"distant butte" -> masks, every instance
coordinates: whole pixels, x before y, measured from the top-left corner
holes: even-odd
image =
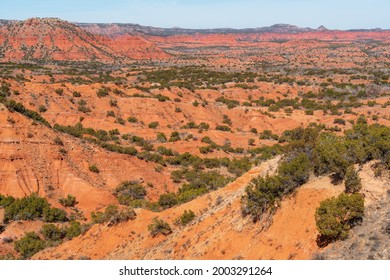
[[[317,30],[318,31],[328,31],[328,29],[324,26],[322,25],[318,27]]]

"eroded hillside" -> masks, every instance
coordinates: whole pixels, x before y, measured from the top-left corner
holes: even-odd
[[[363,258],[386,258],[386,251],[378,250],[370,253],[369,245],[387,234],[386,221],[378,218],[386,215],[389,157],[390,94],[389,77],[389,32],[380,30],[358,31],[305,30],[283,25],[261,30],[193,33],[181,30],[178,34],[164,34],[169,31],[128,26],[75,25],[56,19],[31,19],[23,22],[5,22],[0,28],[1,59],[0,74],[0,252],[1,258],[106,259],[306,259],[322,255],[337,258],[352,256],[334,254],[331,250],[357,246],[364,248]],[[363,224],[351,230],[351,239],[330,245],[329,254],[319,247],[315,214],[322,201],[344,192],[344,176],[349,166],[356,166],[363,185],[362,192],[367,209]],[[360,244],[361,236],[371,222],[384,234],[377,237],[366,234],[371,241]],[[34,239],[39,246],[30,252],[21,245]],[[164,234],[152,234],[148,227],[156,221]],[[284,164],[283,171],[277,171],[279,163]],[[251,182],[260,175],[264,181]],[[161,221],[169,222],[170,229]]]

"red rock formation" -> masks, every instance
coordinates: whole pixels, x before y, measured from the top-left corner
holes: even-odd
[[[113,63],[119,60],[122,62],[131,59],[165,58],[170,56],[147,40],[136,36],[114,39],[90,33],[68,22],[59,19],[51,18],[40,19],[38,18],[33,18],[25,21],[18,22],[4,26],[0,30],[0,56],[3,61],[31,61],[42,60],[49,61],[53,60],[58,61],[62,61],[66,60],[73,61],[95,61]]]

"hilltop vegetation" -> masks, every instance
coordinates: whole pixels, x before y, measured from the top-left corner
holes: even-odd
[[[246,190],[246,194],[243,198],[243,206],[242,211],[244,215],[251,215],[254,221],[261,220],[264,214],[273,213],[285,195],[291,194],[298,187],[308,181],[311,172],[317,175],[331,175],[335,184],[345,178],[345,193],[337,197],[322,202],[315,215],[318,230],[320,234],[319,241],[322,245],[337,239],[346,239],[350,228],[362,220],[364,213],[364,197],[359,193],[361,186],[360,180],[352,164],[363,164],[372,160],[378,160],[384,165],[386,169],[390,169],[389,161],[390,127],[375,125],[369,126],[362,117],[353,128],[345,132],[344,136],[337,136],[331,133],[323,132],[318,127],[286,131],[284,135],[289,135],[288,140],[287,154],[279,166],[276,175],[272,176],[254,178]]]

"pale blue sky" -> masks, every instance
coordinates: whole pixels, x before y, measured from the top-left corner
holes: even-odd
[[[268,26],[279,23],[286,23],[306,27],[311,27],[315,28],[321,25],[334,29],[371,28],[379,27],[390,30],[390,0],[270,0],[132,0],[0,0],[0,19],[24,19],[32,17],[58,17],[66,20],[79,22],[124,23],[135,23],[160,27],[207,28],[229,27],[236,28],[257,27]]]

